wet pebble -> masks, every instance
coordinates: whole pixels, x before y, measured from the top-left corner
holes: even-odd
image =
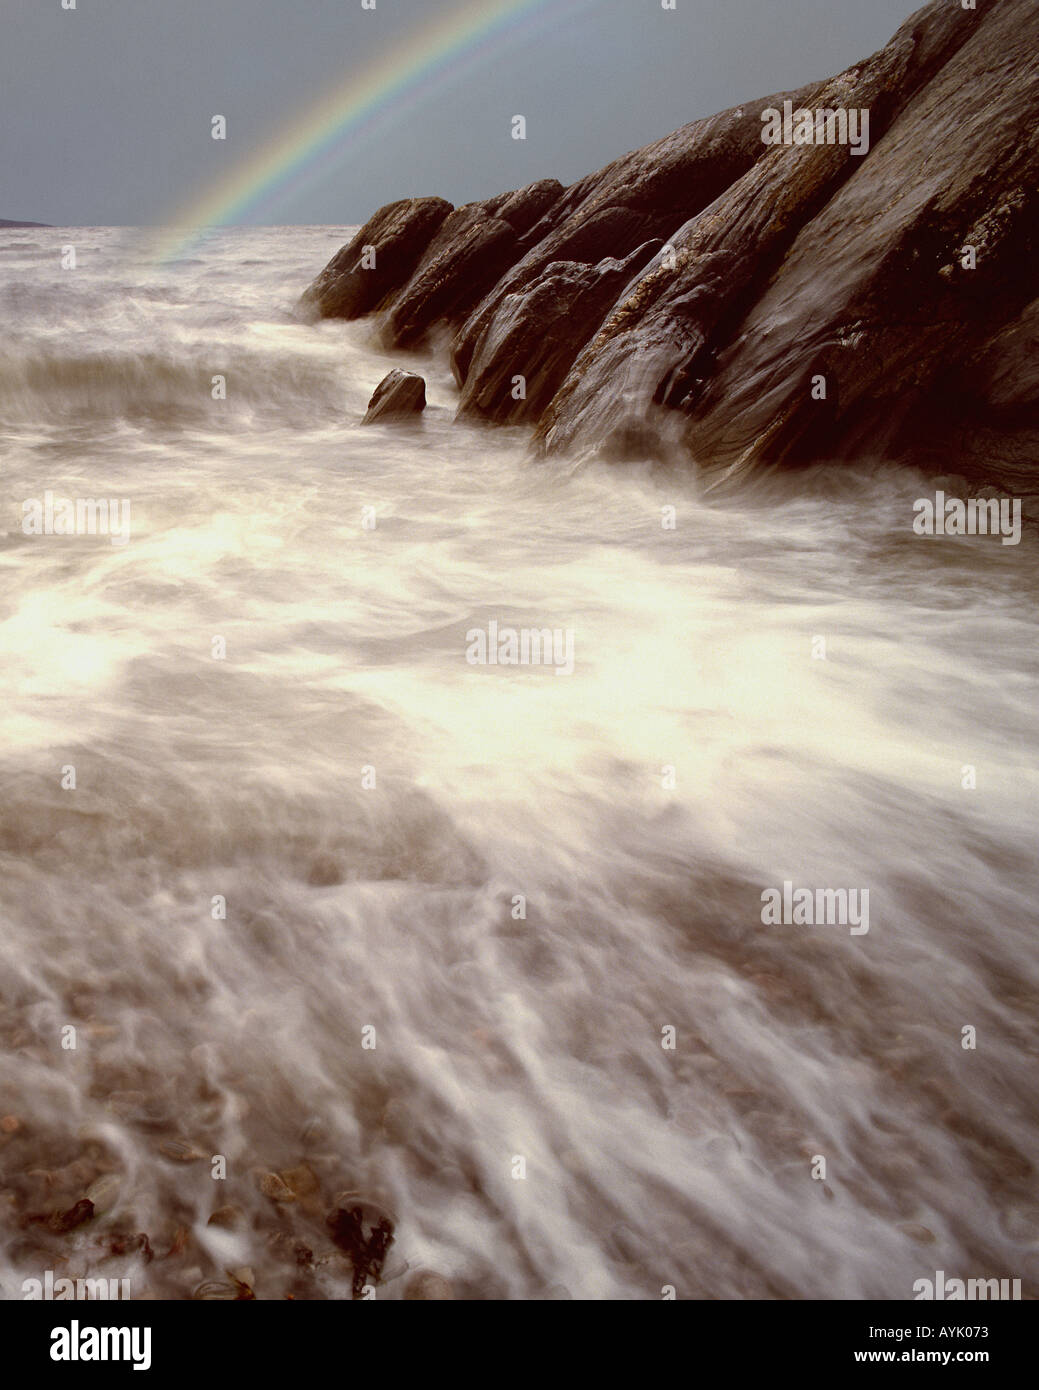
[[[320,1186],[318,1179],[310,1167],[306,1165],[300,1165],[291,1169],[283,1170],[280,1175],[281,1179],[296,1197],[302,1198],[311,1197],[319,1192]]]
[[[260,1176],[258,1180],[259,1189],[263,1195],[276,1202],[283,1203],[290,1203],[296,1200],[295,1194],[278,1173],[265,1173]]]
[[[95,1215],[101,1215],[112,1209],[117,1202],[121,1186],[121,1179],[117,1174],[111,1173],[99,1177],[87,1190],[86,1197],[93,1205]]]
[[[48,1223],[51,1229],[59,1234],[65,1234],[75,1229],[91,1219],[95,1213],[92,1202],[86,1199],[80,1199],[74,1206],[63,1212],[54,1212],[51,1216]]]
[[[160,1153],[175,1162],[190,1163],[201,1159],[204,1155],[191,1144],[181,1140],[166,1140],[159,1144]]]
[[[198,1286],[192,1294],[192,1299],[198,1301],[236,1301],[239,1297],[239,1289],[234,1284],[215,1281],[207,1281]]]
[[[231,1205],[226,1205],[215,1210],[208,1219],[207,1225],[230,1230],[236,1229],[241,1223],[242,1213],[238,1207]]]
[[[898,1226],[902,1232],[918,1243],[927,1244],[935,1243],[936,1237],[930,1229],[922,1225],[914,1223],[905,1223]]]

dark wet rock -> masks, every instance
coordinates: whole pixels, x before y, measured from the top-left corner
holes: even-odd
[[[928,472],[943,473],[951,468],[968,478],[984,480],[1012,494],[1025,497],[1029,514],[1039,514],[1039,473],[1035,467],[1039,452],[1039,300],[1033,300],[1018,317],[1002,328],[983,345],[974,358],[940,376],[915,409],[912,422],[912,438],[907,440],[906,461]]]
[[[644,242],[656,239],[666,242],[673,231],[706,207],[760,158],[766,149],[761,140],[760,111],[789,98],[797,102],[815,88],[775,95],[688,125],[661,140],[625,156],[572,186],[527,237],[531,244],[523,256],[474,311],[455,337],[451,362],[460,385],[464,382],[485,331],[506,295],[519,293],[536,280],[554,260],[567,260],[595,264],[606,258],[624,258]],[[588,326],[587,338],[597,330],[598,320]]]
[[[360,1299],[366,1284],[378,1284],[387,1254],[394,1238],[395,1223],[390,1213],[376,1203],[366,1200],[359,1194],[343,1194],[325,1220],[334,1244],[348,1256],[353,1268],[352,1291],[354,1299]]]
[[[396,297],[382,332],[388,346],[409,347],[419,342],[433,322],[461,320],[516,260],[520,237],[562,193],[562,186],[556,180],[543,180],[517,192],[457,208],[444,220],[407,284]]]
[[[433,235],[452,210],[452,205],[443,199],[434,197],[402,200],[382,207],[361,229],[349,244],[341,249],[303,295],[302,306],[319,317],[357,318],[376,310],[387,296],[406,282]]]
[[[521,237],[542,220],[549,211],[557,205],[564,192],[564,187],[555,179],[550,178],[540,180],[512,193],[505,195],[497,211],[499,217],[510,224]]]
[[[650,267],[621,300],[594,341],[590,343],[543,419],[538,435],[554,451],[601,442],[633,415],[664,435],[685,433],[671,412],[696,410],[701,396],[721,389],[719,359],[729,341],[733,352],[760,346],[741,318],[758,303],[774,273],[784,274],[792,246],[803,233],[813,263],[828,247],[818,236],[816,222],[845,184],[871,189],[870,164],[883,152],[885,135],[916,94],[970,36],[978,22],[958,7],[946,6],[908,22],[880,54],[821,85],[803,103],[811,109],[869,109],[872,152],[861,159],[845,145],[773,146],[711,206],[673,232],[674,264]],[[854,248],[863,227],[859,216],[848,226],[827,228],[826,236]],[[820,282],[801,287],[800,311],[813,319],[818,310]],[[761,324],[768,351],[788,352],[792,344],[770,324]],[[796,392],[811,378],[788,363],[784,366]],[[815,343],[837,337],[838,324],[826,321]],[[718,461],[705,442],[696,456]],[[755,373],[753,389],[767,396],[766,385]],[[912,198],[913,179],[905,176],[905,191]]]
[[[516,236],[509,224],[497,217],[487,217],[475,209],[461,208],[451,215],[443,226],[444,244],[433,248],[398,297],[389,313],[382,337],[388,346],[409,347],[419,342],[432,323],[457,317],[498,280],[513,258]]]
[[[397,420],[412,420],[420,416],[426,405],[424,378],[414,373],[394,369],[379,384],[372,396],[362,423],[367,424]]]
[[[149,1262],[155,1257],[147,1234],[143,1232],[130,1233],[124,1232],[110,1236],[108,1240],[108,1249],[111,1254],[117,1256],[140,1253],[145,1262]]]
[[[738,337],[721,355],[707,390],[694,408],[687,439],[694,449],[726,468],[868,456],[907,457],[922,438],[935,439],[936,403],[955,400],[948,387],[988,340],[1020,315],[1039,289],[1039,147],[1021,134],[1039,119],[1036,84],[1026,56],[1039,46],[1039,10],[1028,0],[1005,0],[973,25],[975,32],[873,150],[861,175],[850,179],[794,243],[774,279],[746,317]],[[827,401],[813,401],[807,385],[816,374],[827,377]],[[958,137],[936,138],[955,109]],[[963,247],[976,247],[977,269],[962,267]],[[963,467],[947,447],[945,466]]]
[[[66,1211],[53,1213],[48,1220],[47,1224],[51,1230],[58,1234],[65,1234],[84,1224],[94,1217],[94,1205],[89,1199],[83,1198]]]
[[[504,297],[482,335],[461,396],[459,412],[500,423],[514,423],[538,419],[551,400],[582,347],[634,273],[659,249],[660,243],[653,240],[636,249],[624,260],[608,258],[595,265],[572,261],[553,262],[524,290]]]
[[[409,269],[399,254],[379,292],[347,294],[349,314],[386,310],[383,332],[390,344],[419,343],[433,328],[454,331],[450,354],[464,414],[502,423],[533,422],[542,452],[597,450],[606,458],[692,459],[719,479],[778,465],[885,457],[1038,495],[1039,403],[1035,350],[1039,288],[1039,93],[1033,57],[1039,46],[1039,9],[1032,0],[990,0],[974,11],[953,0],[935,0],[910,17],[881,51],[829,80],[763,98],[689,125],[566,188],[548,185],[420,215],[421,200],[381,210],[316,283],[321,304],[342,301],[335,285],[351,268],[360,244],[395,235],[408,240]],[[790,100],[792,110],[869,111],[869,149],[856,155],[848,143],[765,145],[761,113]]]
[[[404,1289],[403,1298],[407,1301],[453,1301],[455,1296],[453,1286],[447,1278],[431,1270],[419,1270],[409,1278]]]

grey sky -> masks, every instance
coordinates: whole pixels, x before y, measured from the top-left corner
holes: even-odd
[[[62,10],[61,0],[0,0],[0,216],[70,225],[162,222],[278,132],[322,91],[368,65],[434,16],[457,9],[459,0],[378,0],[375,12],[361,10],[361,0],[77,0],[75,11]],[[347,140],[319,178],[250,221],[353,224],[392,198],[436,193],[458,203],[551,175],[568,182],[688,121],[741,101],[827,76],[874,52],[919,5],[911,0],[677,0],[676,12],[662,11],[659,0],[597,0],[583,15],[563,22],[546,38],[514,42],[404,115],[390,113],[366,134]],[[210,139],[210,117],[217,112],[229,118],[226,144]],[[529,121],[526,142],[511,140],[508,122],[518,112]]]

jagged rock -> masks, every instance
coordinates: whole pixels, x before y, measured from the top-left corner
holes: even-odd
[[[759,467],[883,455],[1038,494],[1039,401],[1033,365],[1039,285],[1039,92],[1033,55],[1039,48],[1039,9],[1032,0],[988,0],[974,11],[953,0],[934,0],[905,22],[885,49],[836,77],[695,122],[564,189],[537,186],[457,210],[430,199],[384,208],[312,286],[311,298],[362,312],[389,310],[384,330],[391,343],[418,342],[436,325],[455,329],[450,358],[461,392],[460,413],[500,422],[534,421],[541,450],[597,449],[607,457],[691,457],[721,478]],[[793,109],[869,110],[870,148],[860,157],[846,143],[765,145],[761,115],[789,100]],[[394,255],[392,276],[362,294],[354,264],[360,243],[374,243],[394,229],[412,258]],[[525,378],[526,400],[513,399],[516,377]],[[976,269],[962,263],[968,245],[976,248]],[[435,205],[426,222],[413,210]]]
[[[367,424],[384,421],[416,418],[425,408],[425,382],[421,376],[413,373],[395,369],[382,380],[373,394],[362,423]]]
[[[661,244],[653,240],[636,249],[625,260],[607,259],[595,266],[573,261],[552,262],[525,290],[504,297],[484,331],[461,396],[459,412],[503,423],[537,420],[557,390],[578,352],[637,269],[648,261]],[[521,392],[517,377],[523,377]]]
[[[452,205],[440,197],[403,200],[384,206],[366,223],[349,244],[338,252],[304,294],[301,301],[303,308],[319,317],[359,318],[377,309],[387,297],[406,282],[433,235],[452,210]],[[371,253],[365,261],[365,248],[373,248]]]
[[[707,209],[678,228],[669,240],[675,251],[674,266],[653,266],[638,279],[582,355],[539,425],[539,438],[550,451],[607,443],[615,426],[632,417],[640,418],[655,437],[658,454],[679,438],[691,445],[681,419],[669,418],[664,406],[689,412],[716,372],[716,360],[802,231],[811,239],[815,220],[846,182],[869,185],[869,166],[880,152],[876,148],[864,158],[853,155],[846,144],[773,146]],[[978,20],[956,6],[930,7],[926,15],[913,17],[878,55],[823,84],[801,100],[808,109],[869,109],[871,140],[877,143],[922,87],[972,34]],[[714,438],[693,445],[698,460],[720,462]],[[855,244],[861,230],[858,220],[852,227],[829,229],[827,236]],[[815,321],[818,294],[807,286],[802,310]],[[835,336],[836,326],[830,323],[821,336]],[[769,328],[770,345],[778,342],[773,326]],[[743,330],[738,342],[751,342]]]
[[[1039,300],[1033,300],[1018,318],[1002,328],[958,372],[936,385],[913,414],[914,438],[908,443],[906,461],[928,472],[954,471],[972,479],[984,480],[1012,494],[1025,497],[1030,515],[1039,514],[1039,475],[1035,467],[1039,452]]]
[[[521,190],[458,208],[444,220],[409,280],[396,297],[384,330],[384,339],[389,346],[408,347],[419,341],[433,321],[461,319],[515,261],[520,237],[562,193],[562,186],[556,180],[541,180]]]
[[[387,346],[402,348],[416,345],[434,321],[449,319],[471,306],[472,301],[497,280],[513,259],[516,236],[510,225],[500,218],[484,216],[482,209],[465,207],[457,210],[448,217],[438,236],[391,308],[382,335]]]
[[[464,383],[482,337],[502,300],[534,283],[552,261],[570,260],[594,264],[608,257],[623,258],[649,239],[666,240],[672,231],[709,204],[763,155],[760,111],[789,97],[796,101],[816,90],[811,87],[766,98],[691,124],[657,142],[629,154],[573,185],[528,235],[529,248],[473,312],[457,334],[452,347],[452,365],[460,386]]]
[[[687,439],[694,451],[730,469],[773,463],[798,463],[830,457],[906,456],[934,420],[937,399],[950,403],[949,381],[1002,326],[1017,318],[1039,289],[1039,151],[1033,134],[1039,113],[1039,93],[1030,59],[1039,47],[1039,11],[1031,0],[1002,0],[982,18],[966,19],[972,34],[898,119],[864,164],[798,237],[770,285],[759,297],[722,356],[693,415]],[[826,402],[812,400],[811,377],[826,377]],[[963,247],[976,247],[977,269],[962,267]]]

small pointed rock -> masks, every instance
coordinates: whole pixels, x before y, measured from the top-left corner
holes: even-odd
[[[425,383],[421,375],[396,369],[388,374],[377,387],[369,403],[368,409],[362,423],[367,424],[391,420],[412,419],[420,415],[426,406]]]

